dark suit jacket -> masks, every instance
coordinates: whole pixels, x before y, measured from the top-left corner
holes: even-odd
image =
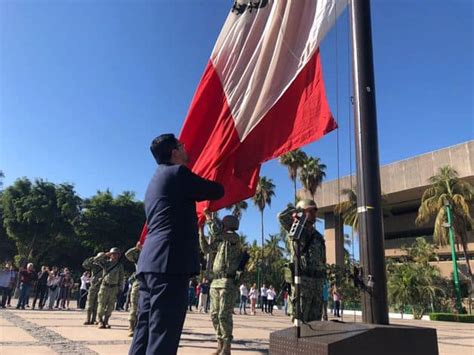
[[[190,171],[186,166],[178,165],[160,164],[149,185],[145,197],[145,208],[148,230],[148,234],[139,258],[137,266],[137,274],[150,272],[182,275],[183,274],[195,275],[200,272],[198,231],[196,209],[195,205],[196,201],[220,199],[224,194],[224,188],[218,183],[203,179]]]

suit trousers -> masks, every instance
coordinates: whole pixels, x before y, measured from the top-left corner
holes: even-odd
[[[190,275],[174,275],[154,273],[143,273],[136,276],[140,279],[138,314],[137,322],[131,347],[129,351],[129,355],[176,355],[185,318],[188,299],[188,287]]]

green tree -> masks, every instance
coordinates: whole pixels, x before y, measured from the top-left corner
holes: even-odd
[[[256,206],[259,210],[261,214],[261,233],[262,249],[264,244],[264,224],[263,219],[264,211],[267,205],[271,206],[272,197],[276,196],[275,195],[275,185],[273,184],[273,180],[264,176],[260,178],[256,189],[256,193],[252,198]]]
[[[247,241],[247,237],[246,235],[242,233],[238,233],[240,242],[243,248],[245,249],[249,248],[249,243]]]
[[[306,190],[310,192],[311,196],[314,196],[318,187],[319,187],[323,180],[326,175],[325,171],[326,169],[326,165],[321,163],[321,158],[307,157],[304,161],[301,167],[300,172],[300,180],[303,186]]]
[[[467,231],[472,230],[474,222],[471,216],[470,211],[474,202],[474,187],[468,183],[460,180],[458,172],[449,166],[444,166],[439,169],[437,174],[429,178],[430,186],[424,191],[416,220],[416,224],[423,225],[428,223],[435,217],[433,238],[436,244],[443,246],[449,244],[449,234],[448,229],[442,225],[447,222],[447,218],[445,206],[447,204],[451,205],[453,215],[452,224],[454,230],[455,242],[462,245],[468,271],[472,281],[473,276],[469,261],[467,238]]]
[[[283,256],[284,248],[280,245],[281,241],[280,235],[278,234],[270,234],[268,239],[266,239],[264,247],[264,255],[265,253],[267,260],[268,258],[270,262],[272,262],[276,261],[284,257]]]
[[[354,230],[358,230],[358,224],[357,201],[357,195],[354,189],[342,189],[341,193],[347,197],[347,200],[340,203],[335,206],[334,210],[335,214],[341,215],[343,223],[346,225],[351,226]]]
[[[346,196],[346,200],[338,204],[334,208],[334,213],[341,216],[344,224],[350,226],[355,230],[358,230],[359,224],[357,208],[357,194],[355,189],[350,188],[346,188],[341,190],[341,194]],[[390,215],[390,209],[387,202],[386,198],[382,194],[381,200],[382,208],[384,217]]]
[[[26,178],[16,180],[14,184],[5,189],[2,194],[3,216],[3,221],[7,234],[15,243],[19,254],[19,258],[35,262],[41,259],[42,255],[63,240],[67,240],[73,236],[73,225],[79,215],[79,207],[80,199],[76,194],[72,185],[68,184],[57,185],[39,179],[33,183]]]
[[[280,156],[279,161],[281,164],[287,166],[288,170],[289,178],[293,181],[294,187],[294,203],[296,206],[297,200],[297,193],[296,182],[298,175],[299,170],[307,159],[308,158],[305,152],[301,151],[300,149],[296,149],[296,150],[286,153]]]
[[[115,246],[125,250],[135,245],[139,237],[145,219],[143,203],[135,200],[134,193],[126,191],[114,198],[111,192],[108,190],[104,192],[100,191],[90,198],[85,200],[82,207],[82,213],[80,221],[77,225],[77,232],[83,243],[92,249],[94,253],[107,250]]]
[[[246,211],[248,207],[248,203],[244,200],[243,200],[225,208],[226,210],[230,210],[232,211],[231,213],[240,220],[242,216],[243,211]]]
[[[387,284],[390,303],[396,309],[403,313],[405,309],[411,308],[415,319],[420,319],[428,310],[435,311],[435,304],[437,299],[445,296],[445,291],[439,286],[441,282],[441,278],[439,270],[428,263],[435,255],[433,246],[426,242],[425,238],[419,237],[410,248],[403,248],[406,254],[401,263],[392,263],[388,264],[387,271],[388,280]]]

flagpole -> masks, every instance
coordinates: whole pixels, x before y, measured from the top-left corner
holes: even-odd
[[[384,253],[384,238],[383,221],[381,205],[381,191],[378,144],[374,74],[370,8],[370,0],[351,0],[351,26],[353,49],[354,107],[358,198],[357,208],[359,219],[360,257],[362,272],[362,276],[365,286],[362,292],[362,312],[363,322],[374,324],[388,324],[387,292]]]

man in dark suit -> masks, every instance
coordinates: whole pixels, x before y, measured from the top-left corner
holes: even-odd
[[[158,167],[148,187],[145,197],[145,205],[148,233],[137,264],[137,277],[140,281],[139,302],[137,325],[129,354],[150,354],[169,355],[176,354],[186,314],[188,281],[190,277],[200,273],[198,227],[195,205],[196,201],[220,199],[225,193],[221,184],[201,178],[190,171],[186,166],[188,159],[184,146],[171,134],[164,134],[154,139],[150,148]]]

